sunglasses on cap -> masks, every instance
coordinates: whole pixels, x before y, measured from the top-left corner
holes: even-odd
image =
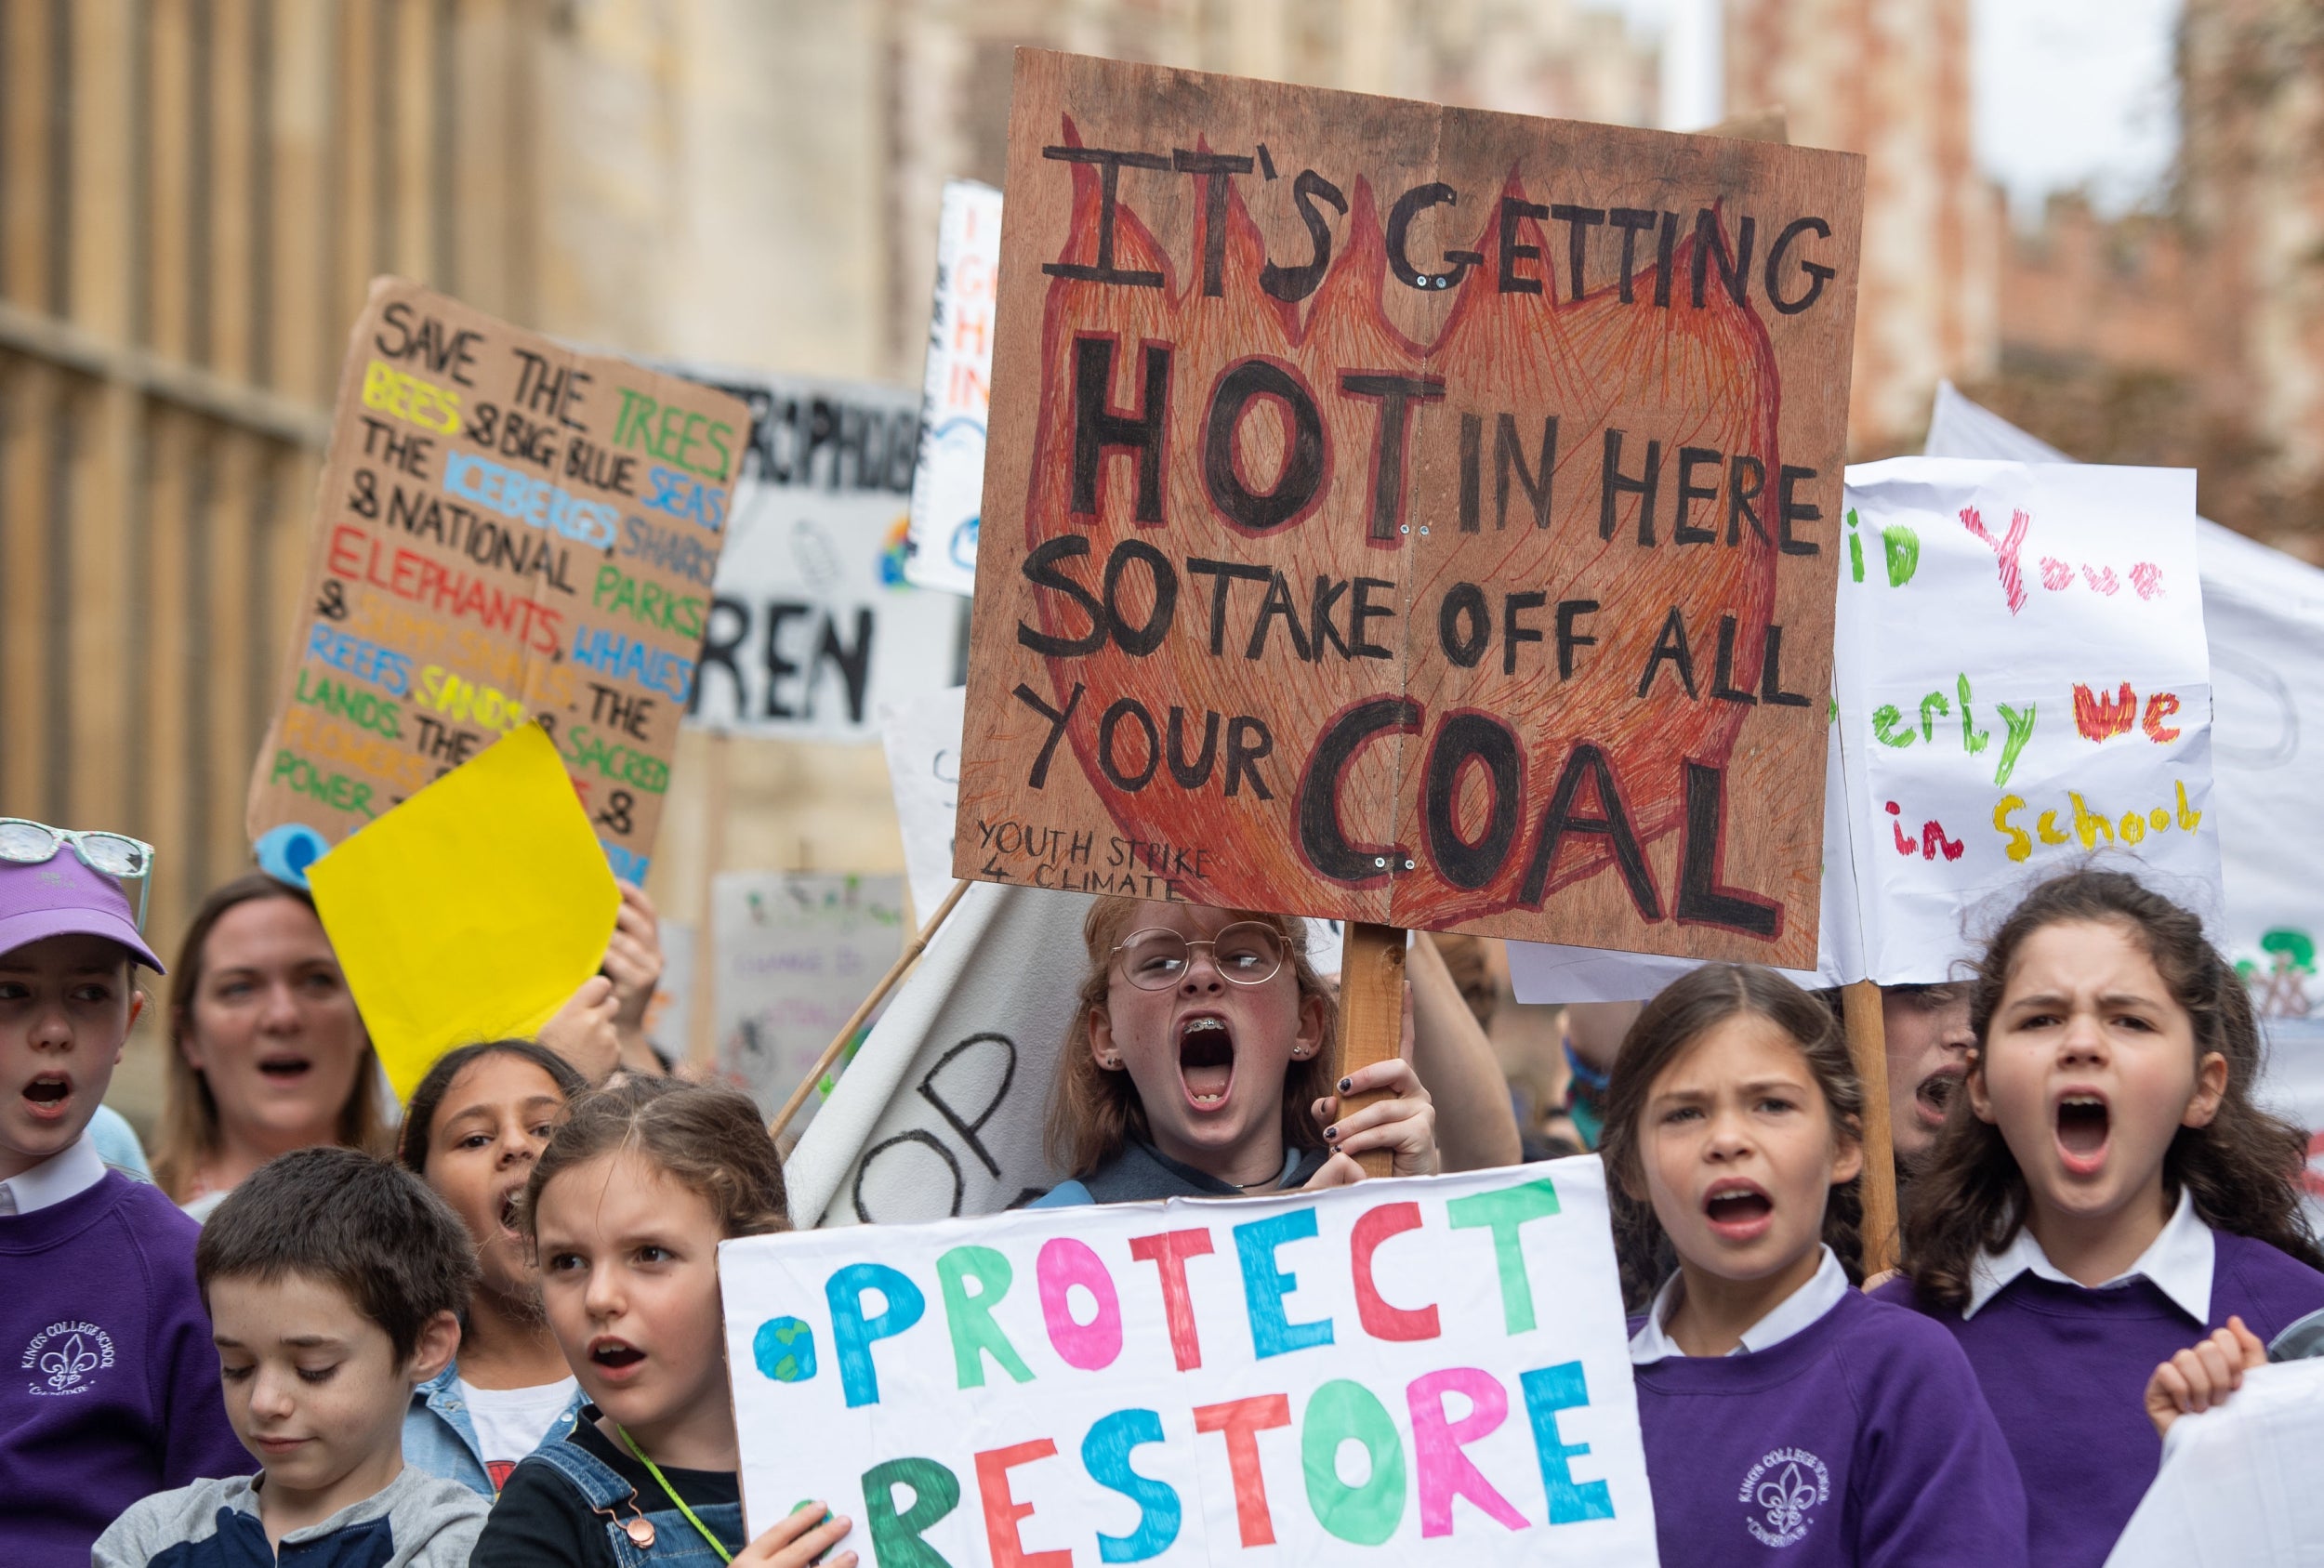
[[[91,870],[117,879],[137,878],[139,884],[137,929],[143,930],[154,850],[152,846],[136,838],[112,832],[63,829],[23,818],[0,817],[0,862],[26,864],[45,863],[67,846]]]

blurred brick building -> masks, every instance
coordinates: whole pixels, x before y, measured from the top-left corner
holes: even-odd
[[[2324,7],[2314,0],[2188,0],[2179,46],[2183,137],[2178,195],[2179,213],[2199,258],[2189,293],[2202,336],[2220,355],[2219,374],[2205,389],[2212,410],[2253,437],[2267,454],[2262,483],[2304,511],[2306,527],[2324,530]]]
[[[241,803],[299,582],[330,388],[367,276],[395,270],[550,333],[615,349],[909,384],[918,375],[942,180],[1000,174],[1011,47],[1019,43],[1527,112],[1649,125],[1659,120],[1656,47],[1589,0],[8,0],[0,7],[0,811],[132,831],[163,846],[152,923],[166,946],[194,897],[245,863]],[[1936,379],[1954,377],[2053,440],[2090,457],[2201,463],[2212,514],[2268,537],[2324,540],[2324,12],[2317,0],[2187,0],[2182,59],[2188,142],[2170,222],[2111,228],[2061,207],[2044,234],[2004,252],[1999,199],[1973,166],[1967,0],[1723,0],[1729,112],[1785,106],[1793,141],[1863,151],[1870,165],[1851,437],[1860,456],[1917,446]],[[878,747],[733,742],[725,863],[892,871],[902,858]],[[706,737],[683,740],[654,890],[680,917],[697,912],[707,874]]]
[[[2200,473],[2200,504],[2208,515],[2294,553],[2324,560],[2324,8],[2311,0],[2185,0],[2176,58],[2183,140],[2172,185],[2149,212],[2106,221],[2074,195],[2051,200],[2037,229],[2010,236],[2000,272],[2001,357],[1993,376],[1969,389],[2017,422],[2086,460],[2192,466]]]
[[[544,331],[617,349],[909,384],[918,374],[942,179],[999,170],[1011,46],[1022,42],[1500,108],[1646,124],[1655,118],[1656,56],[1615,21],[1563,0],[7,0],[0,6],[0,812],[129,831],[160,846],[150,924],[165,953],[203,891],[248,864],[242,805],[298,591],[331,389],[368,277],[393,270]],[[686,732],[652,889],[671,916],[699,918],[709,876],[706,778],[727,777],[724,865],[898,871],[902,852],[878,746],[713,741]],[[134,1112],[157,1076],[150,1023],[121,1083]]]
[[[891,290],[890,353],[897,375],[916,375],[933,264],[932,243],[941,184],[956,175],[1002,183],[1013,49],[1026,46],[1516,112],[1637,125],[1657,123],[1658,53],[1618,16],[1567,0],[1082,0],[1075,5],[1048,0],[895,0],[889,33],[888,133],[895,156],[887,189],[897,219],[886,269]]]
[[[2039,228],[2012,231],[2001,267],[2000,321],[2005,357],[2014,365],[2071,367],[2093,362],[2174,376],[2194,377],[2207,360],[2193,302],[2198,260],[2190,252],[2183,224],[2148,213],[2107,221],[2081,195],[2066,192],[2047,201]]]
[[[1792,143],[1864,152],[1868,161],[1864,243],[1851,402],[1851,455],[1862,457],[1917,448],[1938,379],[1978,380],[1991,375],[1999,357],[1998,275],[2002,217],[1999,197],[1975,165],[1973,142],[1968,0],[1726,0],[1724,11],[1725,99],[1730,113],[1776,106],[1786,110]]]

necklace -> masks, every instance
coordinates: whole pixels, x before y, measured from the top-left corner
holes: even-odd
[[[1223,1184],[1233,1187],[1239,1192],[1248,1194],[1255,1190],[1267,1191],[1283,1187],[1297,1167],[1300,1152],[1294,1148],[1287,1148],[1284,1165],[1274,1177],[1258,1181],[1240,1184],[1229,1182]]]
[[[640,1449],[625,1430],[616,1423],[615,1429],[628,1451],[644,1466],[664,1493],[718,1555],[722,1563],[732,1563],[733,1555],[678,1495],[655,1462]],[[650,1546],[651,1535],[640,1546]]]

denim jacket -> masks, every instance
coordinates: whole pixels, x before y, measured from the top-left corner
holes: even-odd
[[[404,1462],[419,1470],[464,1484],[490,1501],[497,1493],[480,1449],[474,1426],[458,1386],[458,1365],[456,1360],[435,1377],[416,1387],[402,1430]],[[577,1389],[565,1410],[552,1422],[543,1440],[544,1445],[560,1443],[570,1432],[587,1396]]]

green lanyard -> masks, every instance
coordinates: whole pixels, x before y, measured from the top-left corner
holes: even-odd
[[[616,1423],[615,1430],[629,1451],[646,1469],[668,1498],[725,1563],[733,1562],[733,1556],[671,1486],[657,1465],[639,1448],[624,1429]]]

